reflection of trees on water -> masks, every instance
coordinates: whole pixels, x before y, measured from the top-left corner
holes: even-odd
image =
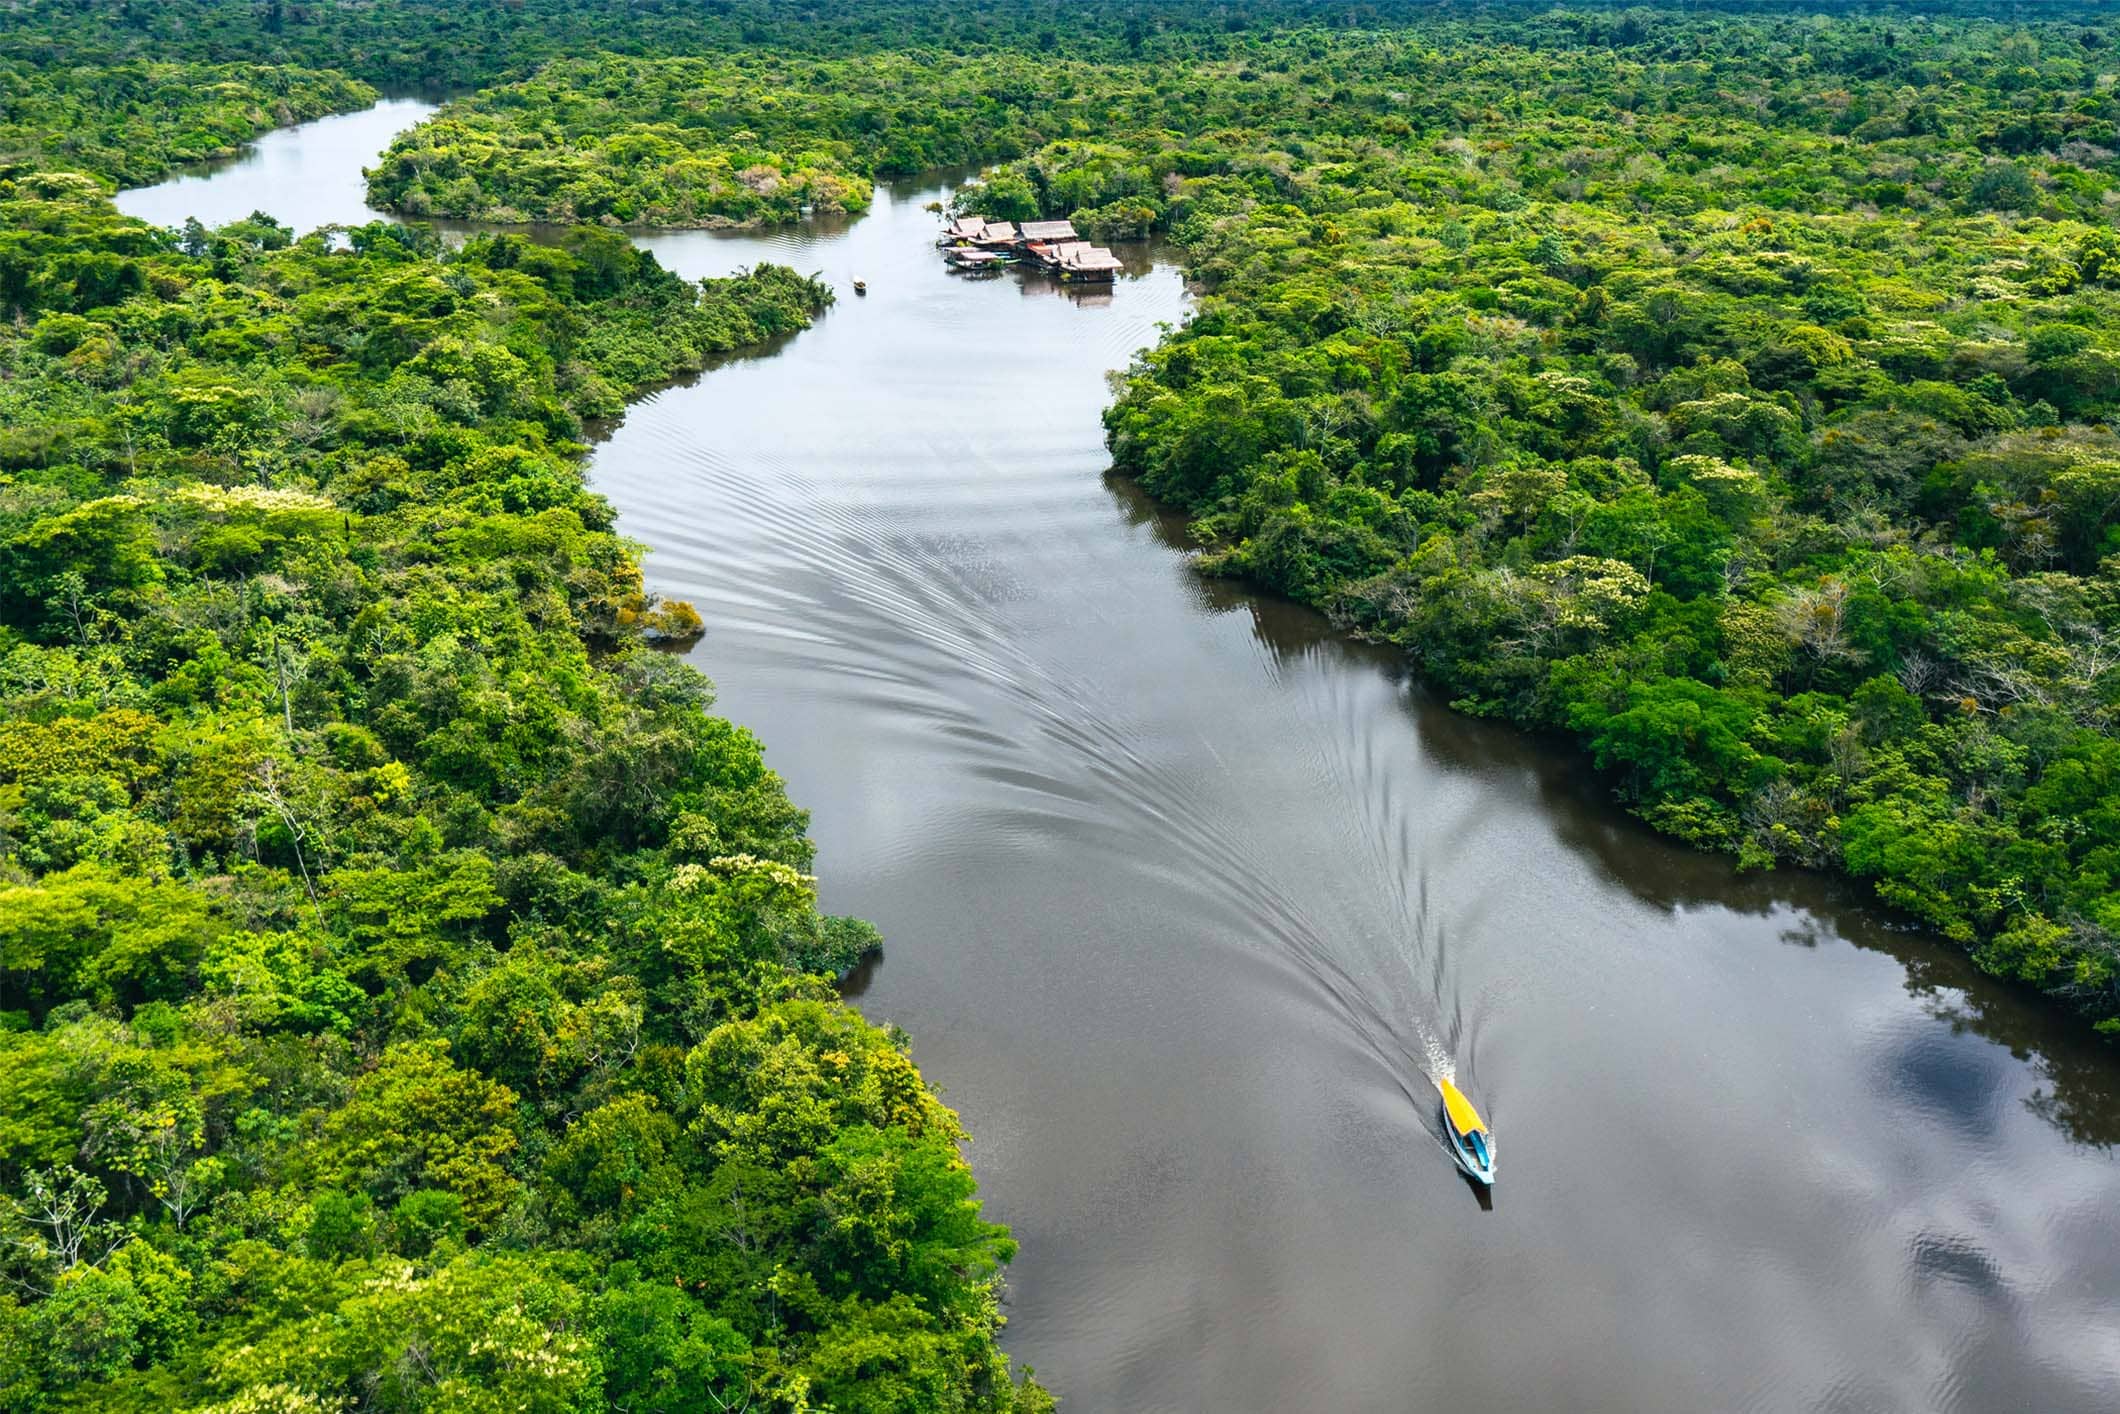
[[[583,418],[581,440],[592,448],[608,442],[640,402],[672,390],[690,388],[717,370],[737,364],[762,361],[778,356],[808,330],[796,330],[772,336],[740,349],[705,355],[698,369],[682,372],[663,380],[642,384],[628,399],[626,408],[614,418]]]
[[[1086,284],[1069,282],[1031,270],[1021,270],[1018,277],[1019,292],[1025,299],[1052,296],[1066,299],[1080,307],[1103,307],[1114,303],[1114,287],[1110,284]]]
[[[2120,1144],[2120,1082],[2116,1082],[2112,1052],[2106,1046],[2064,1029],[2081,1024],[2055,1015],[2032,998],[1977,973],[1963,956],[1938,960],[1948,965],[1932,967],[1926,959],[1907,959],[1909,992],[1920,998],[1926,1011],[1958,1034],[1969,1033],[2003,1044],[2014,1057],[2033,1066],[2044,1083],[2025,1103],[2030,1110],[2078,1144],[2108,1149]]]
[[[840,996],[850,1001],[861,997],[868,991],[884,959],[884,947],[878,946],[862,956],[840,981],[838,987]]]
[[[1982,973],[1962,949],[1884,910],[1855,880],[1794,869],[1741,873],[1728,857],[1678,845],[1623,811],[1583,760],[1532,735],[1458,714],[1416,685],[1405,696],[1424,756],[1449,770],[1484,775],[1513,768],[1535,780],[1540,807],[1563,845],[1597,863],[1599,875],[1663,912],[1711,905],[1754,917],[1795,916],[1779,937],[1790,945],[1813,949],[1832,936],[1895,959],[1904,971],[1904,987],[1931,1017],[2002,1046],[2037,1071],[2048,1084],[2028,1102],[2034,1112],[2079,1144],[2120,1145],[2120,1078],[2108,1047],[2086,1034],[2083,1023],[2028,990]]]
[[[1154,526],[1161,541],[1169,548],[1184,552],[1192,548],[1184,536],[1182,515],[1159,506],[1133,479],[1115,473],[1105,476],[1105,484],[1128,527]]]
[[[1224,578],[1200,577],[1201,594],[1210,610],[1249,613],[1255,637],[1286,667],[1328,652],[1381,673],[1403,686],[1402,699],[1422,759],[1448,772],[1493,782],[1511,777],[1528,782],[1542,814],[1566,848],[1596,864],[1598,876],[1666,914],[1707,905],[1754,917],[1792,916],[1780,939],[1793,946],[1814,948],[1832,936],[1895,959],[1904,970],[1904,986],[1929,1015],[1953,1029],[1997,1043],[2037,1072],[2044,1084],[2026,1104],[2075,1143],[2107,1148],[2120,1144],[2120,1070],[2109,1047],[2086,1034],[2082,1023],[2027,990],[1981,973],[1963,950],[1890,915],[1854,880],[1796,870],[1740,873],[1727,857],[1680,846],[1623,811],[1581,756],[1533,733],[1457,713],[1415,681],[1403,652],[1347,638],[1315,611]],[[1161,507],[1132,481],[1110,476],[1106,482],[1129,525],[1149,527],[1166,547],[1191,552],[1185,518]]]
[[[1081,283],[1065,281],[1023,265],[1015,268],[1021,295],[1026,298],[1054,296],[1066,299],[1080,307],[1104,307],[1114,303],[1115,285],[1111,283]],[[1110,247],[1121,263],[1119,281],[1123,282],[1152,275],[1160,264],[1175,264],[1175,254],[1162,240],[1120,242]]]

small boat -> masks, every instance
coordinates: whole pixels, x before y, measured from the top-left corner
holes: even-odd
[[[1495,1174],[1495,1148],[1492,1134],[1468,1098],[1448,1079],[1437,1079],[1442,1098],[1442,1116],[1453,1154],[1460,1168],[1480,1184],[1492,1185]]]
[[[852,280],[852,288],[857,295],[865,295],[867,291],[866,281],[859,279]]]

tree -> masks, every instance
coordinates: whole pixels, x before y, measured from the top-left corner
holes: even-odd
[[[1572,722],[1587,733],[1593,757],[1600,769],[1625,768],[1629,792],[1637,799],[1653,800],[1734,794],[1756,785],[1773,773],[1777,765],[1747,744],[1757,708],[1739,696],[1682,678],[1629,683],[1620,695],[1624,705],[1606,715],[1588,703],[1580,703],[1572,710]]]
[[[1968,203],[1976,210],[2024,211],[2038,202],[2038,191],[2029,174],[2015,162],[1996,162],[1987,166],[1974,178],[1968,193]]]
[[[455,1196],[468,1223],[477,1228],[495,1221],[515,1193],[516,1181],[504,1164],[519,1144],[513,1128],[517,1097],[507,1088],[450,1062],[446,1041],[405,1042],[384,1050],[375,1069],[360,1079],[346,1105],[321,1116],[322,1130],[314,1162],[316,1179],[344,1190],[363,1190],[382,1201],[392,1201],[429,1185]]]

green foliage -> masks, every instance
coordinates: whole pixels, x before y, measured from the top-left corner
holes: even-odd
[[[1838,867],[1873,881],[1880,897],[1968,944],[1990,969],[2042,985],[2102,1018],[2120,1017],[2120,827],[2100,795],[2120,718],[2120,439],[2110,148],[2120,107],[2072,32],[1948,22],[1880,48],[1880,24],[1665,16],[1648,29],[1560,13],[1424,25],[1419,45],[1395,35],[1252,39],[1248,74],[1168,68],[1156,123],[1055,141],[1000,169],[966,201],[1105,220],[1113,202],[1141,201],[1180,243],[1202,294],[1195,319],[1137,359],[1106,422],[1116,464],[1192,516],[1206,570],[1248,577],[1395,643],[1465,708],[1573,733],[1645,819],[1748,864]]]
[[[880,1407],[1007,1410],[1045,1397],[1012,1382],[994,1340],[1006,1234],[980,1219],[957,1128],[893,1037],[840,1008],[823,982],[878,942],[868,925],[817,913],[806,824],[750,734],[713,715],[706,681],[652,642],[698,631],[695,611],[655,600],[580,471],[582,420],[719,353],[804,329],[831,294],[778,266],[687,284],[614,233],[587,227],[549,245],[503,235],[447,246],[425,230],[369,225],[338,245],[255,218],[216,230],[154,231],[117,216],[93,179],[0,166],[0,702],[0,1308],[0,1407],[254,1411]],[[190,153],[163,107],[110,110],[111,132],[154,125],[131,167],[80,146],[101,173],[128,177]],[[685,1066],[754,1027],[785,1038],[786,1075],[739,1077]],[[738,1133],[792,1108],[824,1117],[766,1149],[719,1149],[702,1114]],[[43,112],[95,98],[27,71]]]
[[[332,1187],[366,1192],[385,1203],[402,1197],[392,1222],[420,1236],[422,1249],[437,1231],[458,1221],[488,1225],[503,1211],[516,1186],[506,1163],[519,1141],[513,1127],[517,1097],[505,1087],[450,1063],[445,1042],[397,1044],[382,1053],[374,1069],[356,1080],[348,1101],[319,1117],[321,1134],[309,1157],[317,1180]]]
[[[572,1414],[594,1397],[601,1372],[597,1349],[588,1337],[588,1298],[549,1261],[502,1254],[461,1253],[428,1269],[394,1257],[316,1274],[321,1288],[300,1293],[291,1316],[201,1375],[208,1394],[227,1393],[228,1402],[206,1405],[214,1410],[331,1408],[336,1391],[359,1391],[366,1407],[403,1414],[419,1411],[473,1411],[477,1414]],[[297,1292],[273,1293],[283,1301]]]
[[[873,928],[818,913],[805,817],[696,673],[650,645],[699,631],[690,606],[656,602],[580,472],[582,422],[719,353],[804,329],[830,293],[779,267],[688,285],[605,226],[763,221],[866,202],[871,179],[951,162],[996,162],[960,201],[995,216],[1069,215],[1101,239],[1172,236],[1201,294],[1195,318],[1133,364],[1107,422],[1116,464],[1192,515],[1207,569],[1253,577],[1395,644],[1467,708],[1573,734],[1647,820],[1747,863],[1841,867],[1971,948],[1983,967],[2062,994],[2120,1031],[2120,471],[2120,241],[2110,228],[2120,107],[2085,28],[2059,23],[1362,6],[1318,30],[1303,4],[1075,6],[1062,61],[1046,7],[672,5],[26,0],[0,29],[0,1192],[0,1407],[318,1414],[341,1410],[1051,1410],[996,1348],[1006,1232],[981,1218],[959,1126],[890,1034],[838,1006],[825,983],[879,943]],[[392,146],[371,181],[398,209],[584,222],[551,242],[372,224],[335,243],[266,218],[160,233],[114,214],[104,190],[227,149],[265,128],[422,80],[487,86]]]
[[[118,1249],[99,1268],[80,1263],[62,1274],[48,1297],[31,1307],[22,1332],[51,1385],[62,1388],[87,1381],[109,1381],[139,1365],[165,1357],[196,1322],[190,1306],[192,1275],[174,1258],[138,1242]]]
[[[124,186],[151,180],[175,165],[229,156],[265,130],[372,103],[375,89],[341,74],[290,66],[126,60],[109,64],[53,63],[28,55],[18,59],[0,58],[0,169],[28,167],[91,172]],[[337,68],[326,56],[319,68]]]

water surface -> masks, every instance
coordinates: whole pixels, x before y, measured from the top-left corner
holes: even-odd
[[[241,220],[261,210],[305,233],[325,225],[357,225],[391,216],[367,207],[362,167],[373,163],[393,137],[433,113],[435,103],[413,98],[389,98],[358,112],[335,115],[265,134],[237,156],[195,166],[159,184],[120,192],[115,203],[122,212],[161,226],[180,226],[191,216],[211,227]]]
[[[885,190],[866,218],[755,235],[669,234],[643,242],[688,276],[774,259],[833,281],[843,298],[809,333],[648,398],[598,447],[592,477],[648,553],[650,584],[699,605],[710,631],[693,655],[813,814],[826,906],[875,920],[888,947],[854,982],[863,1010],[910,1029],[922,1068],[966,1118],[989,1209],[1017,1232],[1007,1344],[1081,1411],[1762,1410],[2106,1409],[2120,1402],[2119,1065],[2075,1026],[1861,904],[1857,891],[1801,875],[1750,876],[1657,839],[1614,810],[1575,759],[1527,737],[1450,714],[1408,681],[1392,655],[1339,640],[1308,612],[1193,575],[1179,529],[1103,471],[1105,377],[1188,307],[1177,272],[1147,252],[1105,293],[946,272],[930,245],[938,186]],[[1500,1186],[1484,1206],[1441,1153],[1430,1070],[1455,1072],[1497,1127]],[[239,164],[192,191],[306,226],[346,218]],[[304,183],[368,160],[389,134],[379,121],[367,153],[279,134]]]

